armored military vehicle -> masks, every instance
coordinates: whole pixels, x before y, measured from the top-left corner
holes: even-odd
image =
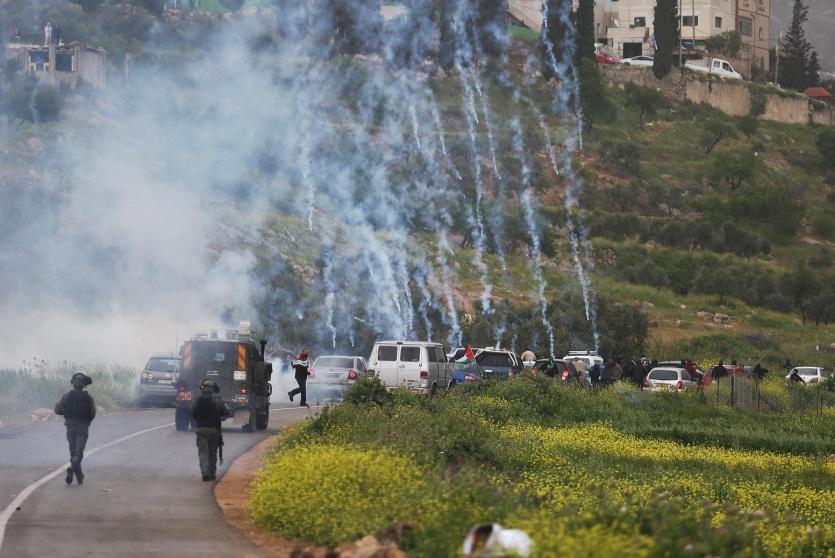
[[[191,422],[190,411],[193,400],[200,395],[199,384],[204,379],[212,379],[220,388],[220,396],[230,411],[230,417],[237,423],[241,423],[244,431],[264,430],[268,425],[271,387],[272,364],[264,361],[266,340],[261,340],[259,344],[253,339],[250,322],[241,322],[237,330],[226,330],[225,339],[220,339],[216,332],[209,334],[198,334],[184,343],[180,350],[182,365],[176,377],[177,386],[175,420],[176,429],[182,431],[188,430]]]

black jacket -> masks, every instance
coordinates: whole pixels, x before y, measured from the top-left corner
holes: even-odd
[[[191,414],[196,423],[196,427],[220,428],[221,422],[221,416],[229,416],[229,411],[222,400],[212,395],[203,394],[198,397],[192,405]]]
[[[74,389],[65,394],[56,405],[54,410],[56,414],[64,416],[66,425],[89,425],[95,417],[96,413],[96,409],[94,401],[92,397],[87,391]]]

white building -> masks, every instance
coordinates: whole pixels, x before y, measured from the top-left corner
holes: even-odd
[[[752,66],[769,69],[769,49],[771,0],[681,0],[680,12],[682,27],[682,43],[685,48],[704,48],[704,43],[707,38],[729,31],[738,31],[742,37],[743,48],[737,60],[743,64],[742,72],[750,74]],[[653,24],[655,0],[595,0],[595,33],[598,41],[607,45],[609,51],[622,58],[640,55],[653,55]],[[511,15],[529,27],[539,30],[541,24],[541,12],[542,0],[510,0],[508,9]],[[576,9],[578,0],[573,0]]]

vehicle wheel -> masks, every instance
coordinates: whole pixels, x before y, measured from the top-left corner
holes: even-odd
[[[438,391],[436,383],[433,383],[430,389],[429,393],[430,397],[433,397],[437,395],[437,391]]]
[[[255,430],[256,421],[256,417],[257,413],[255,412],[250,412],[249,420],[247,423],[242,425],[242,430],[245,432],[250,433]]]
[[[451,391],[457,384],[456,384],[455,380],[450,380],[447,387],[447,392]]]
[[[262,412],[256,413],[256,426],[255,424],[257,430],[262,430],[266,429],[269,421],[269,408],[267,408]]]
[[[187,407],[183,407],[177,406],[175,412],[175,426],[177,431],[187,431],[191,422],[190,411]]]

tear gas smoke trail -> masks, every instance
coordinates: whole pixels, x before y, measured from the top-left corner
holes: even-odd
[[[435,306],[435,300],[427,285],[427,278],[422,274],[417,274],[416,278],[416,283],[421,295],[421,300],[419,304],[419,312],[422,318],[426,334],[426,341],[432,341],[433,335],[433,328],[431,320],[429,318],[427,304],[431,307]],[[431,272],[431,268],[426,270]]]
[[[451,323],[450,323],[449,343],[461,346],[463,333],[460,325],[455,303],[454,296],[451,287],[452,276],[446,256],[447,252],[452,253],[446,234],[446,230],[440,230],[438,239],[437,256],[441,272],[441,276],[448,313]]]
[[[493,219],[492,217],[494,243],[502,271],[507,272],[507,265],[503,245],[503,231],[504,227],[503,210],[501,203],[504,191],[504,181],[498,167],[494,138],[494,131],[490,117],[489,98],[483,87],[480,76],[480,72],[477,70],[472,72],[474,86],[480,102],[488,139],[488,147],[492,163],[493,172],[498,185],[497,193],[493,209]],[[477,53],[482,56],[480,48],[477,43]],[[474,32],[475,41],[478,37]]]
[[[521,127],[517,117],[512,117],[511,122],[513,137],[512,141],[514,150],[521,165],[521,174],[523,190],[520,199],[531,239],[533,256],[530,263],[538,289],[540,316],[543,325],[548,333],[549,343],[549,354],[553,359],[555,355],[555,348],[554,329],[547,315],[547,301],[545,295],[546,283],[542,269],[540,237],[537,228],[535,215],[531,198],[530,169],[524,146]]]
[[[444,321],[450,326],[448,341],[460,344],[461,330],[455,305],[451,287],[454,278],[451,272],[446,255],[452,252],[448,243],[448,232],[452,224],[452,220],[446,207],[447,201],[442,196],[447,192],[443,189],[433,189],[427,194],[432,206],[440,209],[441,214],[439,219],[431,220],[437,239],[436,256],[441,274],[440,283],[445,303]],[[428,155],[424,153],[423,158],[431,174],[432,181],[437,184],[445,184],[451,190],[454,185],[442,171],[438,163],[438,158],[443,158],[448,168],[460,181],[461,177],[449,158],[446,150],[445,139],[446,132],[441,121],[434,95],[431,88],[426,88],[429,110],[432,115],[432,121],[435,127],[433,136],[438,136],[438,145]],[[430,283],[434,277],[431,266],[427,266],[430,276]],[[438,157],[438,149],[442,157]]]
[[[326,295],[325,301],[326,323],[332,337],[332,346],[335,350],[337,341],[337,331],[334,325],[334,315],[335,295],[333,290]]]
[[[452,225],[452,219],[447,208],[446,201],[440,194],[436,193],[434,205],[441,208],[441,218],[435,221],[437,238],[436,257],[440,268],[442,289],[446,305],[446,313],[447,323],[450,327],[448,342],[460,345],[462,333],[452,290],[450,286],[454,278],[449,265],[447,254],[453,254],[448,241],[448,232]],[[447,168],[451,171],[457,180],[462,180],[461,175],[452,163],[448,156],[445,142],[446,131],[441,121],[434,95],[431,88],[427,88],[430,110],[438,139],[438,143]],[[434,180],[441,184],[447,184],[449,190],[453,189],[455,185],[446,177],[437,164],[437,151],[431,157],[425,158]]]
[[[496,334],[496,340],[494,345],[496,349],[501,349],[502,346],[501,343],[502,338],[506,330],[505,324],[502,324],[497,327]]]
[[[491,296],[492,286],[489,280],[486,263],[482,260],[485,249],[485,233],[483,219],[481,212],[483,197],[483,185],[480,156],[476,135],[477,113],[475,106],[472,88],[469,83],[467,73],[457,61],[456,66],[464,95],[466,105],[464,110],[471,150],[474,160],[474,179],[476,194],[475,208],[468,209],[468,219],[472,229],[476,232],[474,241],[475,251],[473,262],[478,270],[483,288],[481,299],[482,311],[486,314],[490,314],[492,310],[491,305]]]
[[[417,111],[415,106],[413,102],[409,102],[409,111],[411,118],[414,138],[415,142],[418,152],[422,152],[422,147],[421,145],[419,128]]]
[[[303,131],[301,139],[301,169],[302,183],[307,192],[307,203],[308,207],[307,214],[308,230],[313,232],[313,216],[315,208],[315,187],[311,175],[310,161],[311,153],[309,132]],[[311,124],[307,122],[303,126],[303,130],[307,130]]]
[[[566,60],[566,64],[559,64],[556,59],[554,47],[548,35],[549,8],[547,0],[543,5],[543,26],[541,35],[544,40],[549,63],[560,83],[557,95],[558,107],[563,115],[569,112],[571,98],[580,99],[579,82],[575,79],[576,69],[571,66],[574,55],[574,42],[575,30],[571,13],[571,3],[564,3],[560,8],[559,16],[567,32],[564,43],[561,47]],[[576,192],[579,187],[579,182],[573,171],[572,153],[576,146],[572,138],[568,138],[562,155],[563,167],[568,173],[566,191],[564,202],[569,230],[569,239],[575,266],[583,295],[586,317],[590,324],[594,338],[595,350],[599,350],[599,335],[597,324],[596,308],[593,308],[591,282],[585,272],[580,252],[580,242],[587,244],[587,239],[578,237],[573,220],[572,212],[577,205]],[[575,109],[577,143],[582,143],[581,114]],[[548,156],[554,165],[556,157]],[[550,131],[547,140],[550,144]]]
[[[429,104],[433,122],[436,130],[441,151],[446,166],[457,180],[462,180],[462,176],[449,157],[447,150],[445,136],[446,134],[441,121],[440,115],[434,95],[430,87],[428,88]]]

